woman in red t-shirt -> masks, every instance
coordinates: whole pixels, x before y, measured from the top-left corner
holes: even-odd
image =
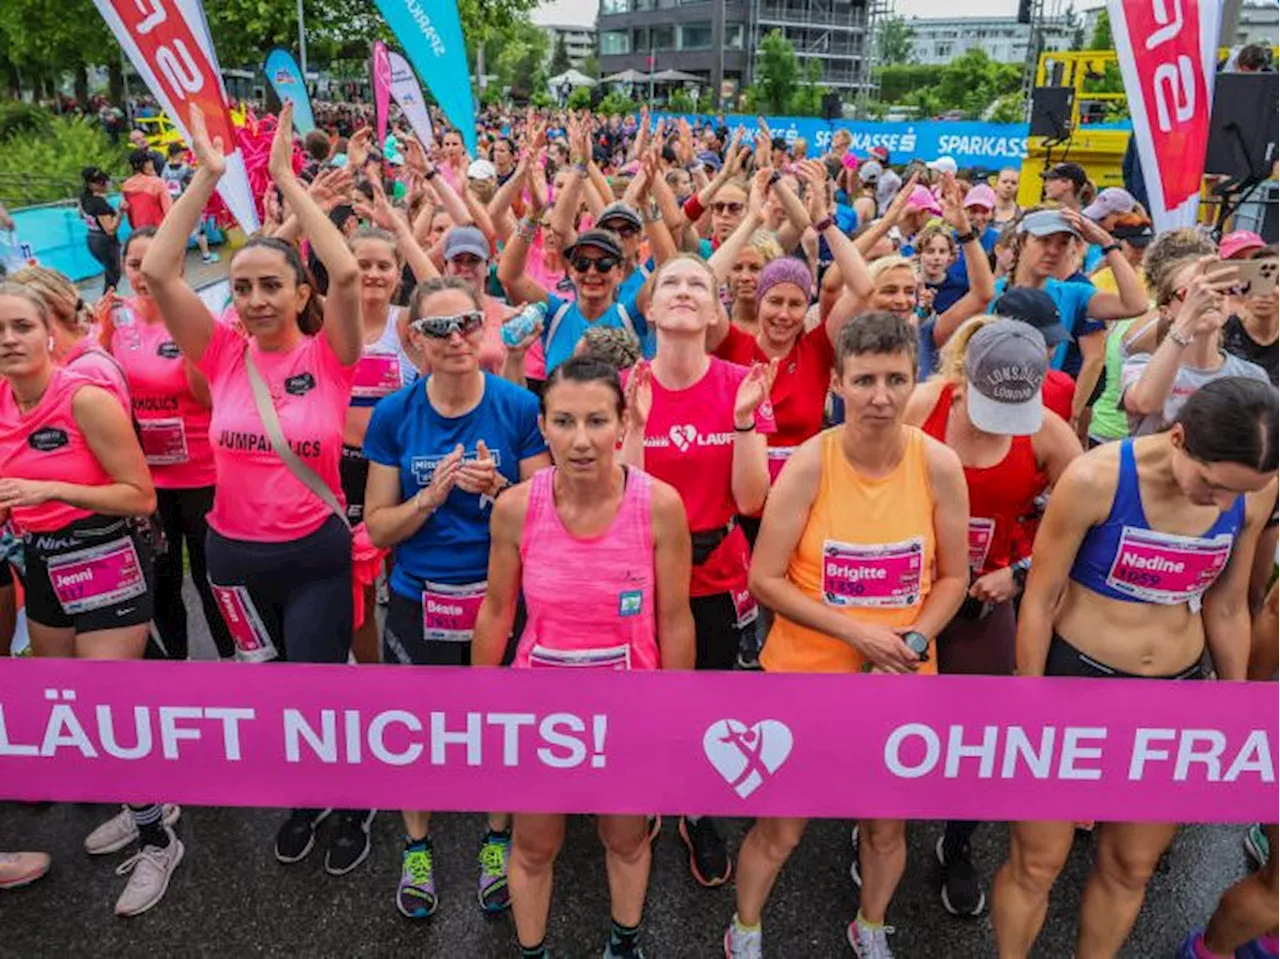
[[[757,610],[747,588],[748,546],[736,516],[759,512],[769,488],[764,438],[756,432],[756,411],[767,399],[777,361],[746,368],[706,354],[704,345],[707,330],[720,308],[716,293],[718,284],[710,267],[696,255],[682,254],[664,263],[651,280],[653,290],[649,314],[658,332],[655,360],[635,366],[628,383],[629,426],[621,459],[675,487],[685,505],[693,542],[693,568],[690,592],[696,637],[696,669],[733,669],[745,637],[753,635]],[[731,867],[723,842],[710,818],[684,817],[679,832],[688,847],[693,878],[706,887],[727,882]]]

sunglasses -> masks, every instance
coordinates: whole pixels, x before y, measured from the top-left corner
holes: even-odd
[[[619,258],[612,255],[608,255],[596,258],[579,255],[569,261],[574,270],[581,273],[586,273],[594,266],[595,270],[601,274],[606,273],[618,266],[620,262]]]
[[[410,328],[427,337],[435,339],[448,339],[455,331],[464,337],[482,328],[484,321],[484,314],[480,311],[470,311],[459,315],[421,318],[410,323]]]
[[[619,224],[615,221],[611,221],[600,225],[604,228],[610,230],[616,233],[621,237],[625,239],[629,239],[638,235],[640,231],[637,227],[630,223],[626,222]]]
[[[741,202],[714,202],[711,206],[713,213],[720,214],[739,215],[745,210],[745,204]]]

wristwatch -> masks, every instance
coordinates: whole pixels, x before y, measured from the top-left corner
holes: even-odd
[[[1120,251],[1122,248],[1120,242],[1113,242],[1100,248],[1101,255],[1105,256],[1111,253]]]
[[[1025,583],[1031,567],[1031,557],[1026,557],[1011,565],[1012,576],[1015,583],[1019,590],[1025,589]]]
[[[978,231],[971,229],[967,233],[963,234],[957,235],[956,239],[960,246],[978,239]]]
[[[902,641],[916,654],[921,662],[925,662],[929,660],[928,651],[928,639],[923,633],[913,630],[902,634]]]

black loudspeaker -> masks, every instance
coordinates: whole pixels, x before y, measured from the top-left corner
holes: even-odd
[[[1216,76],[1214,98],[1205,163],[1205,173],[1229,176],[1238,179],[1267,179],[1277,158],[1277,139],[1276,120],[1278,105],[1276,73],[1227,73]]]
[[[1070,87],[1038,87],[1033,90],[1030,130],[1030,136],[1061,140],[1067,139],[1071,132],[1071,117],[1074,98],[1074,89]]]
[[[829,121],[841,118],[842,114],[841,99],[838,93],[833,91],[828,93],[823,96],[822,105],[822,118]]]

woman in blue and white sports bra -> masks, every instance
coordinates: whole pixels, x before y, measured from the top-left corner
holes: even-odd
[[[1018,675],[1179,679],[1202,679],[1206,650],[1219,680],[1244,680],[1249,652],[1250,619],[1246,591],[1255,545],[1275,499],[1277,464],[1277,394],[1271,385],[1233,376],[1205,385],[1186,402],[1169,432],[1100,446],[1071,463],[1057,485],[1037,535],[1017,633]],[[1147,881],[1177,831],[1177,824],[1101,823],[1094,869],[1083,892],[1075,955],[1112,956],[1118,954],[1141,908]],[[1028,955],[1041,928],[1050,890],[1070,851],[1075,827],[1071,822],[1012,823],[1010,857],[996,879],[994,921],[999,954],[1006,959]]]

